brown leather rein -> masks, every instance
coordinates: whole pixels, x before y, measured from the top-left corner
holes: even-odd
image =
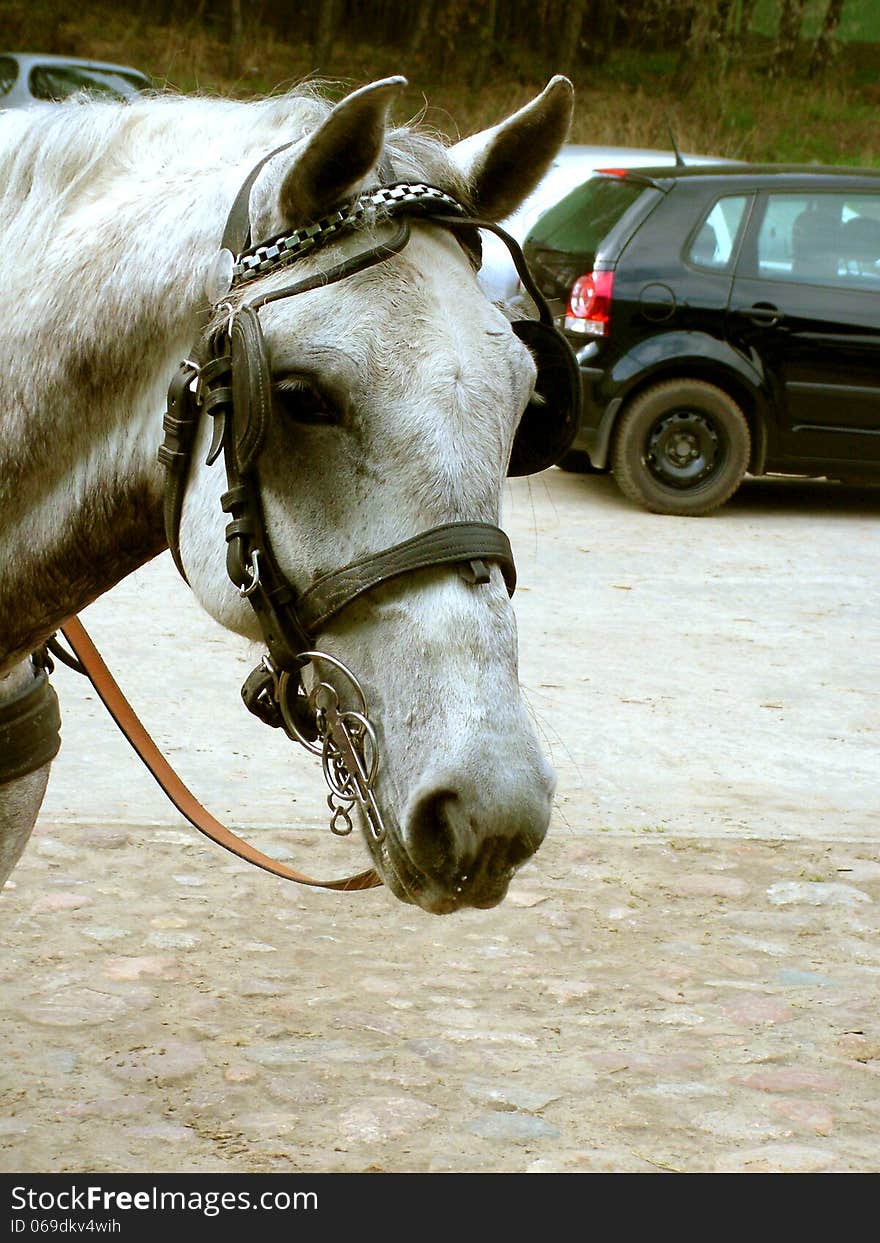
[[[171,802],[196,829],[220,846],[246,861],[281,878],[309,886],[339,891],[357,891],[376,887],[383,883],[375,871],[370,869],[346,878],[327,881],[318,880],[267,856],[227,828],[203,806],[170,765],[132,708],[79,619],[74,616],[63,624],[61,631],[95,690],[119,728]],[[64,660],[57,646],[53,645],[52,650]]]

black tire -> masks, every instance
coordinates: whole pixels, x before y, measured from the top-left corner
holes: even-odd
[[[608,473],[606,469],[598,468],[593,466],[587,453],[579,450],[572,450],[565,454],[558,463],[559,468],[566,472],[580,474],[601,474]]]
[[[617,485],[628,498],[656,513],[686,516],[703,516],[722,506],[739,487],[748,466],[751,442],[748,425],[742,410],[728,394],[711,384],[697,380],[671,380],[659,383],[637,395],[626,408],[618,424],[612,456],[612,468]]]

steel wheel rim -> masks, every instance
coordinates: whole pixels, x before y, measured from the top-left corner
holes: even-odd
[[[655,480],[665,486],[683,490],[698,486],[718,471],[725,457],[725,446],[716,423],[703,412],[696,410],[677,410],[658,419],[651,428],[648,435],[645,456],[645,465]]]

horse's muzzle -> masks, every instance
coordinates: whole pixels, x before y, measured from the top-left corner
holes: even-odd
[[[499,904],[506,895],[512,875],[540,846],[549,825],[553,784],[549,776],[524,789],[508,790],[496,802],[489,791],[477,790],[472,782],[447,770],[422,783],[408,804],[399,833],[392,831],[377,859],[387,885],[402,900],[413,902],[432,913],[444,914],[468,907],[487,909]]]

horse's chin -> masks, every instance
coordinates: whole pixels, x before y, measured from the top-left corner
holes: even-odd
[[[373,863],[385,885],[396,898],[405,903],[417,906],[428,913],[438,915],[447,915],[466,909],[490,909],[500,904],[506,896],[515,868],[506,869],[503,873],[479,876],[455,886],[451,891],[425,875],[412,864],[396,837],[390,836],[373,850]]]

